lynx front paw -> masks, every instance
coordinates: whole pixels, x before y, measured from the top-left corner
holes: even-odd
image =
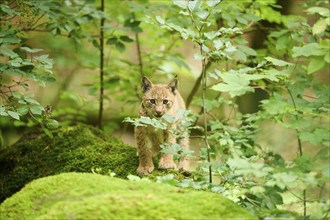
[[[150,173],[154,170],[154,166],[153,165],[151,166],[139,166],[137,169],[138,176],[139,175],[141,176],[146,175]]]
[[[176,165],[173,160],[172,158],[161,157],[160,159],[158,168],[161,169],[176,169]]]
[[[188,171],[189,169],[188,170],[189,166],[189,162],[185,157],[183,160],[182,158],[179,162],[179,167],[177,168],[181,171]]]

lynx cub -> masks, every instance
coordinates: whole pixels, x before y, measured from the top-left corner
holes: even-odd
[[[177,89],[178,83],[177,78],[172,79],[167,85],[161,84],[153,84],[147,77],[143,77],[142,82],[142,93],[143,91],[142,101],[139,114],[141,116],[147,116],[151,118],[162,118],[163,115],[168,114],[177,117],[176,111],[179,109],[185,109],[185,104],[180,94]],[[137,173],[141,175],[145,175],[152,172],[154,168],[152,157],[161,151],[160,145],[166,143],[175,143],[177,142],[176,136],[169,131],[172,129],[181,129],[174,123],[168,125],[168,130],[157,130],[151,126],[144,127],[140,126],[135,127],[135,138],[138,146],[139,162],[139,166],[137,169]],[[161,154],[158,168],[163,169],[176,168],[176,165],[173,160],[173,155]],[[187,149],[189,143],[188,136],[177,141],[184,150]],[[187,169],[188,163],[186,159],[181,159],[179,163],[179,169]]]

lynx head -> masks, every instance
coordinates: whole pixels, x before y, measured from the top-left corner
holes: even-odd
[[[148,116],[152,118],[156,117],[159,118],[163,116],[165,114],[172,108],[177,92],[178,80],[176,77],[170,81],[167,85],[163,84],[153,84],[148,78],[144,76],[142,80],[142,89],[143,93],[142,100],[142,104]]]

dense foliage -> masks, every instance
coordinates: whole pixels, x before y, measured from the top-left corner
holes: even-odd
[[[37,122],[51,136],[49,129],[59,126],[55,120],[50,119],[50,107],[45,108],[29,94],[32,90],[30,81],[35,81],[42,86],[55,80],[52,59],[34,47],[33,33],[47,33],[47,42],[40,42],[40,47],[46,48],[58,65],[55,69],[61,86],[54,100],[49,102],[54,107],[53,116],[64,126],[78,121],[89,122],[91,115],[97,115],[98,100],[102,102],[114,119],[116,113],[121,117],[132,116],[132,110],[137,111],[140,93],[139,87],[141,76],[146,73],[151,79],[169,78],[177,74],[183,79],[195,80],[195,85],[184,92],[188,106],[194,114],[187,129],[204,140],[204,147],[200,149],[198,172],[205,175],[205,179],[198,181],[189,180],[175,184],[185,187],[201,188],[220,193],[254,212],[276,209],[292,210],[305,217],[327,218],[330,210],[329,197],[329,82],[330,44],[329,37],[330,15],[328,1],[306,1],[294,7],[298,12],[294,14],[287,7],[296,1],[256,0],[236,1],[220,0],[190,1],[186,0],[158,1],[147,0],[106,2],[104,13],[99,9],[100,1],[46,1],[35,0],[31,1],[6,1],[0,4],[2,23],[1,27],[0,106],[1,123],[10,128],[12,120],[16,120],[15,124],[28,126]],[[69,83],[78,71],[83,73],[82,82],[92,98],[86,99],[81,91],[69,91]],[[162,123],[144,118],[126,121],[151,124],[162,129]],[[104,130],[111,131],[121,125],[111,120],[104,122]],[[106,62],[100,76],[93,73],[99,70],[100,59]],[[285,139],[275,133],[280,129],[289,135]],[[187,156],[190,152],[181,152],[179,148],[172,153],[178,157],[183,153]],[[95,98],[101,88],[105,90],[99,100]],[[272,135],[277,144],[266,142]],[[100,26],[104,32],[104,39],[100,40]],[[94,55],[106,49],[103,56]],[[187,84],[182,83],[181,88],[188,88]]]

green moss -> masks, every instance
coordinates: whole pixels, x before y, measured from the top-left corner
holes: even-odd
[[[73,127],[64,127],[54,132],[54,138],[50,139],[46,134],[30,134],[14,145],[0,152],[0,202],[22,188],[27,183],[38,178],[65,172],[92,172],[92,170],[100,174],[109,174],[110,171],[116,173],[116,177],[125,178],[130,174],[136,175],[136,169],[138,166],[138,158],[136,154],[136,149],[123,143],[114,137],[105,135],[102,131],[93,127],[81,124]],[[185,176],[175,171],[159,171],[155,170],[149,178],[155,179],[154,176],[163,175],[170,173],[174,174],[177,179],[181,179]]]
[[[106,174],[111,170],[119,177],[124,178],[129,174],[134,174],[138,164],[138,159],[136,155],[136,149],[123,143],[114,137],[108,137],[101,131],[95,128],[84,125],[78,125],[78,126],[62,128],[53,133],[54,137],[52,140],[44,134],[38,135],[35,137],[25,139],[6,149],[0,153],[0,202],[20,189],[27,183],[34,179],[65,172],[91,172],[93,168],[102,174]]]
[[[25,186],[21,191],[4,201],[0,207],[1,218],[4,219],[221,219],[256,219],[245,210],[232,202],[216,194],[204,192],[188,190],[151,182],[140,181],[136,182],[95,174],[79,173],[65,173],[58,175],[39,179],[32,182]]]

